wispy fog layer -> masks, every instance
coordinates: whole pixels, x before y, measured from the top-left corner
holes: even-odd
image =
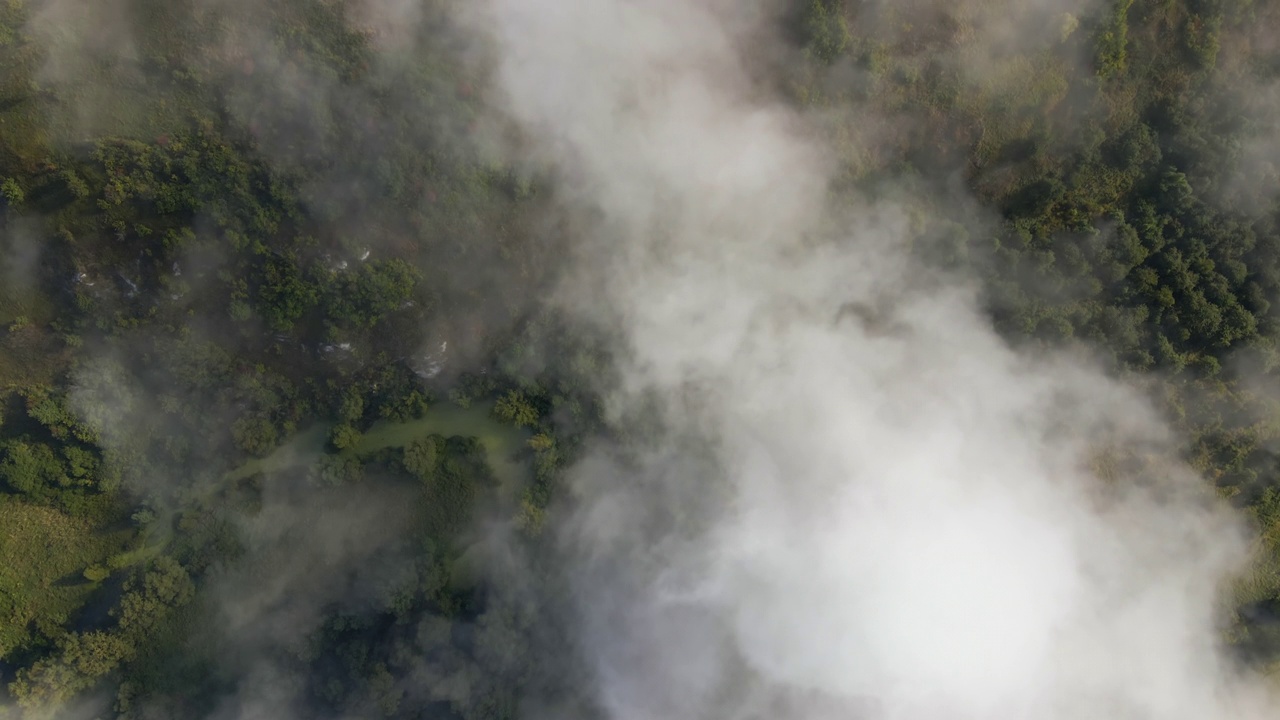
[[[645,449],[602,447],[575,470],[575,509],[564,534],[601,703],[619,720],[671,718],[1250,718],[1264,713],[1262,691],[1243,681],[1218,649],[1221,584],[1245,559],[1243,534],[1176,457],[1161,421],[1143,399],[1074,357],[1022,357],[998,339],[963,282],[928,275],[908,253],[913,197],[836,210],[828,205],[826,149],[803,117],[763,91],[743,60],[759,48],[752,3],[488,0],[476,21],[500,52],[501,99],[564,177],[567,211],[590,219],[560,299],[585,318],[618,329],[625,384],[610,395],[618,418],[657,420]]]
[[[892,162],[926,114],[963,104],[858,106],[858,92],[874,85],[841,48],[807,90],[840,100],[803,111],[781,92],[812,65],[799,62],[799,19],[772,0],[352,0],[324,40],[360,53],[282,43],[294,20],[270,3],[209,0],[173,6],[173,36],[141,33],[143,10],[164,16],[163,4],[38,2],[24,31],[44,49],[37,81],[78,101],[51,105],[51,140],[62,146],[104,133],[154,138],[165,147],[187,109],[155,106],[145,68],[169,68],[218,100],[228,125],[276,171],[297,178],[300,207],[325,243],[314,266],[345,270],[387,257],[412,259],[440,310],[415,351],[434,377],[449,349],[446,377],[489,355],[487,345],[549,302],[614,341],[608,414],[622,441],[596,438],[547,524],[562,563],[527,583],[521,546],[483,573],[512,605],[569,576],[574,607],[547,610],[552,628],[530,633],[530,655],[546,676],[565,666],[611,720],[1253,720],[1276,706],[1260,683],[1221,648],[1228,604],[1223,589],[1248,561],[1249,539],[1237,517],[1178,459],[1177,440],[1144,395],[1069,352],[1033,355],[1010,348],[982,312],[977,279],[940,274],[912,246],[928,220],[958,220],[968,229],[997,225],[963,189],[952,145],[980,143],[990,130],[981,118],[915,165],[954,172],[923,182],[894,177]],[[302,717],[309,661],[305,642],[330,612],[387,607],[419,549],[411,545],[408,492],[268,486],[258,516],[239,525],[245,556],[208,577],[201,595],[219,636],[211,652],[235,687],[216,702],[214,718]],[[1085,58],[1090,43],[1069,43],[1083,19],[1106,14],[1097,0],[869,0],[860,4],[861,35],[997,106],[1002,94],[1035,86],[1034,102],[1009,101],[1008,125],[1027,114],[1089,116],[1098,109],[1070,94],[1063,67]],[[168,420],[157,411],[236,419],[239,403],[204,406],[167,392],[186,360],[156,360],[161,370],[134,373],[127,346],[91,352],[72,375],[71,407],[110,452]],[[1224,105],[1243,108],[1243,147],[1187,152],[1208,161],[1227,156],[1213,198],[1252,212],[1274,199],[1276,84],[1264,76],[1220,93]],[[426,668],[391,679],[407,713],[507,681],[486,669],[522,663],[514,650],[451,674]],[[123,478],[161,513],[224,479],[220,468],[178,479],[133,468]],[[15,217],[0,245],[0,282],[31,283],[42,251],[29,228]],[[537,626],[546,616],[491,608],[476,630],[494,657],[509,650],[502,611]],[[449,622],[429,617],[403,656],[455,643]],[[579,703],[523,699],[521,717],[584,717]],[[864,195],[831,189],[842,165],[877,168]],[[222,250],[180,258],[191,282],[220,270]],[[1251,47],[1273,43],[1264,22],[1222,65],[1252,62]],[[190,438],[192,465],[223,450],[206,436]],[[481,182],[490,161],[508,178]],[[112,273],[138,293],[132,270]],[[208,366],[231,368],[238,358],[212,358]]]

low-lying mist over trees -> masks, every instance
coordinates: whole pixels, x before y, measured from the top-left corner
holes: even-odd
[[[150,719],[749,720],[1262,719],[1279,708],[1280,634],[1280,248],[1280,4],[1269,0],[374,0],[9,0],[0,4],[0,718]]]

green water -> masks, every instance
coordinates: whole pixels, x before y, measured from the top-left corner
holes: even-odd
[[[517,459],[517,452],[524,447],[531,433],[524,429],[499,423],[490,417],[491,405],[487,403],[466,408],[443,404],[430,408],[421,418],[405,422],[378,421],[347,454],[364,455],[388,448],[402,447],[417,439],[431,435],[476,437],[486,451],[488,462],[496,477],[505,488],[523,484],[529,472],[527,465]],[[248,461],[227,475],[227,480],[237,480],[259,473],[271,473],[308,465],[324,452],[328,426],[314,425],[299,432],[266,457]]]
[[[246,478],[259,473],[268,474],[282,471],[290,468],[307,465],[325,450],[326,427],[315,425],[297,433],[266,457],[251,459],[227,474],[226,480],[232,481]]]
[[[499,481],[506,487],[523,481],[529,470],[526,463],[517,460],[517,452],[526,445],[531,433],[524,429],[496,422],[491,416],[491,404],[486,404],[463,409],[454,405],[443,405],[432,408],[419,419],[401,423],[379,422],[372,426],[353,450],[357,454],[365,454],[392,447],[402,447],[419,438],[435,434],[445,436],[476,437],[486,451],[488,463]]]

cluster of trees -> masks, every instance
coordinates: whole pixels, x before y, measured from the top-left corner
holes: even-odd
[[[105,628],[80,630],[59,636],[54,651],[21,669],[8,689],[23,709],[40,712],[57,707],[78,692],[91,688],[103,677],[117,670],[121,664],[135,657],[143,646],[152,640],[158,628],[192,599],[194,587],[186,571],[173,558],[159,557],[127,581]]]
[[[279,487],[322,496],[359,483],[417,486],[411,579],[374,607],[326,611],[291,668],[310,685],[294,703],[393,716],[436,702],[472,718],[509,710],[531,663],[511,650],[526,646],[533,615],[513,597],[497,600],[501,582],[461,572],[468,520],[483,510],[501,512],[520,530],[545,509],[560,456],[550,435],[550,401],[520,412],[518,424],[545,430],[517,462],[542,468],[499,503],[490,453],[472,437],[430,436],[370,457],[355,454],[363,433],[379,422],[406,423],[422,416],[435,396],[486,404],[516,386],[533,398],[531,376],[516,378],[493,369],[494,357],[556,260],[527,176],[480,159],[464,139],[476,114],[463,63],[441,44],[443,9],[426,8],[414,63],[373,67],[372,32],[352,28],[341,5],[294,0],[251,12],[252,33],[264,36],[248,47],[226,29],[244,22],[198,3],[141,4],[132,18],[143,25],[125,58],[100,42],[82,44],[97,77],[88,84],[45,72],[57,52],[79,53],[45,36],[33,4],[7,3],[0,16],[0,232],[30,237],[37,250],[20,258],[4,243],[0,271],[31,282],[0,290],[0,385],[0,510],[8,537],[0,542],[0,682],[22,713],[38,718],[89,689],[113,690],[121,717],[207,714],[233,690],[235,669],[198,641],[217,627],[216,607],[199,594],[256,550],[248,529]],[[272,471],[269,457],[302,429],[328,427],[327,447],[313,464]],[[452,691],[407,689],[406,676],[427,672],[459,676]],[[422,356],[444,338],[462,367],[433,368]],[[233,471],[249,458],[267,458],[265,471],[244,476]],[[466,367],[491,369],[484,382],[455,381]],[[307,89],[299,106],[279,91],[301,85]],[[528,283],[488,283],[485,273]],[[42,543],[41,533],[56,530],[60,542]],[[493,638],[459,645],[461,635]]]
[[[18,389],[11,398],[5,426],[10,431],[0,445],[0,480],[8,491],[28,502],[56,507],[69,515],[82,516],[105,510],[101,499],[119,487],[120,467],[107,458],[97,443],[97,434],[79,420],[67,406],[66,392],[43,386],[28,386]]]

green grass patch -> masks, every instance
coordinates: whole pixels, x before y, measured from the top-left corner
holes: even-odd
[[[37,290],[23,291],[14,287],[7,276],[9,268],[4,267],[0,259],[0,278],[5,278],[6,282],[0,288],[0,326],[7,328],[15,323],[22,324],[32,323],[37,324],[46,323],[54,317],[54,308],[45,296]]]
[[[92,566],[105,566],[109,557],[122,550],[134,533],[130,530],[97,532],[89,519],[68,516],[53,508],[29,504],[10,496],[0,496],[0,659],[6,659],[14,653],[30,647],[44,637],[57,636],[99,585],[85,577],[84,571]]]
[[[50,333],[38,327],[28,326],[12,330],[0,325],[0,389],[26,385],[49,385],[69,360],[69,354]]]

